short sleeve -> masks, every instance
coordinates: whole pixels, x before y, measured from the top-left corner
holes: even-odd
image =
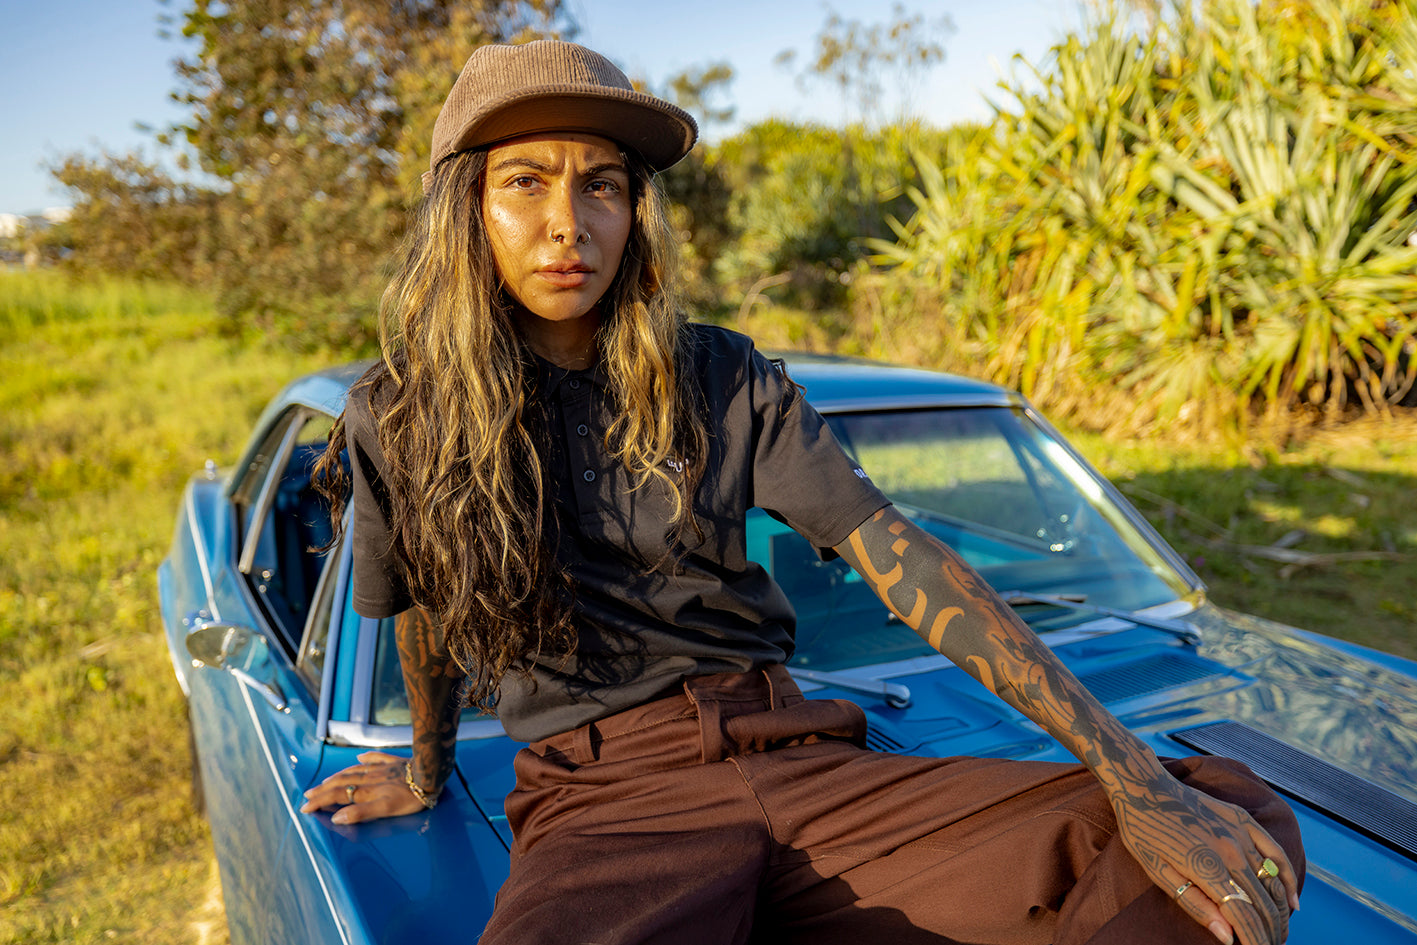
[[[383,475],[386,465],[378,440],[376,424],[368,401],[368,385],[357,385],[351,393],[344,413],[352,482],[352,517],[351,521],[353,604],[356,611],[365,617],[380,618],[396,615],[413,605],[392,549],[391,506]]]
[[[820,549],[829,549],[845,540],[868,517],[891,503],[871,481],[864,470],[848,457],[819,413],[805,399],[780,366],[753,349],[749,367],[749,390],[756,427],[753,462],[753,504],[791,526]]]

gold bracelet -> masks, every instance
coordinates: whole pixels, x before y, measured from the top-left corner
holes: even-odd
[[[414,781],[412,770],[412,760],[405,762],[405,784],[425,809],[431,810],[437,805],[437,798],[432,798]]]

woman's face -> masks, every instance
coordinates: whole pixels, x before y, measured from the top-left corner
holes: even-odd
[[[617,145],[607,139],[589,134],[561,132],[523,136],[494,145],[489,149],[482,200],[482,211],[495,263],[505,289],[531,318],[558,323],[573,322],[595,309],[617,272],[632,224],[630,173]]]

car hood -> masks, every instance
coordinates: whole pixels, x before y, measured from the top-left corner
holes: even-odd
[[[1199,631],[1203,642],[1193,648],[1171,634],[1106,620],[1044,636],[1084,684],[1161,757],[1213,754],[1240,759],[1284,795],[1298,816],[1310,864],[1303,909],[1291,927],[1290,945],[1337,941],[1356,934],[1368,941],[1408,941],[1417,928],[1417,664],[1206,604],[1183,617]],[[872,747],[935,755],[971,754],[1072,761],[1058,744],[959,669],[898,665],[888,675],[911,690],[912,707],[894,711],[877,700],[861,702],[870,718]]]
[[[504,738],[463,741],[458,748],[458,776],[451,779],[434,809],[397,818],[350,825],[333,824],[327,811],[306,816],[313,822],[300,825],[321,874],[336,879],[325,892],[335,901],[334,915],[345,917],[342,941],[350,943],[375,942],[439,942],[475,939],[508,870],[507,838],[501,800],[484,786],[485,799],[470,795],[468,772],[496,773],[510,787],[510,755],[517,747]],[[330,748],[320,778],[353,762],[357,748]]]
[[[1318,907],[1297,916],[1292,943],[1330,941],[1345,928],[1369,928],[1375,942],[1417,930],[1410,917],[1417,913],[1417,858],[1412,837],[1417,790],[1417,665],[1204,604],[1184,618],[1199,630],[1204,642],[1194,649],[1167,632],[1138,628],[1091,637],[1075,634],[1056,650],[1086,685],[1161,756],[1217,753],[1246,762],[1287,796],[1298,813],[1310,852],[1310,882],[1304,898]],[[812,694],[858,700],[870,719],[869,743],[874,748],[943,756],[965,754],[1071,760],[1062,747],[959,669],[937,661],[889,667],[887,673],[911,689],[913,705],[900,711],[870,697],[832,690]],[[458,770],[463,788],[457,807],[468,849],[457,855],[481,862],[473,886],[492,891],[505,875],[505,852],[490,847],[489,835],[511,844],[501,801],[512,786],[511,757],[520,746],[504,738],[463,740],[458,746]],[[868,677],[881,669],[860,668],[851,672]],[[415,888],[407,901],[426,898]]]
[[[1417,663],[1366,651],[1254,617],[1206,605],[1191,618],[1206,638],[1200,654],[1254,679],[1252,683],[1203,700],[1200,707],[1208,714],[1237,721],[1328,764],[1360,777],[1417,804]]]

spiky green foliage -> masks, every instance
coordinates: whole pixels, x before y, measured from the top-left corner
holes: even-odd
[[[888,235],[887,214],[905,212],[909,205],[902,197],[902,185],[914,178],[911,151],[941,139],[940,133],[915,123],[872,130],[858,124],[840,129],[768,119],[715,146],[705,157],[705,164],[727,190],[725,217],[731,238],[712,262],[715,279],[730,297],[740,298],[766,283],[776,287],[773,294],[809,308],[827,308],[840,303],[855,264],[864,255],[863,239]]]
[[[1151,32],[1139,34],[1116,12],[1054,48],[1052,67],[1035,69],[1037,91],[1012,89],[1016,107],[1000,111],[994,132],[920,160],[922,185],[911,193],[917,212],[879,252],[896,270],[886,289],[942,311],[946,328],[928,357],[981,364],[989,375],[1058,406],[1098,408],[1111,388],[1112,421],[1193,420],[1202,427],[1242,426],[1258,407],[1282,414],[1311,403],[1337,414],[1354,402],[1374,413],[1410,394],[1417,365],[1417,112],[1411,109],[1417,52],[1417,0],[1311,0],[1255,6],[1246,0],[1211,0],[1197,9],[1182,3]]]

